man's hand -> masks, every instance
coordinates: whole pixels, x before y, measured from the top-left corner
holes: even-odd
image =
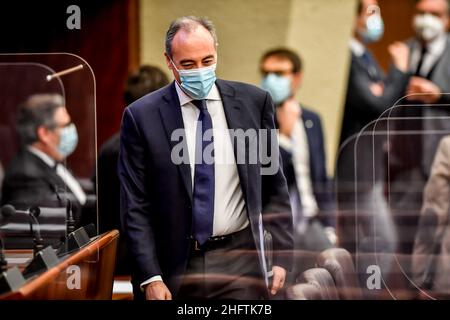
[[[147,285],[145,288],[146,299],[149,300],[172,300],[172,296],[169,290],[165,284],[161,281],[154,281]]]
[[[286,275],[286,271],[284,268],[277,266],[273,266],[272,269],[273,273],[273,277],[272,286],[270,289],[270,293],[275,296],[279,290],[284,286]]]
[[[419,101],[425,103],[435,103],[441,98],[442,94],[441,89],[436,85],[432,82],[424,78],[418,77],[412,77],[408,86],[407,91],[407,95],[412,95],[406,98],[409,100]]]
[[[292,97],[291,99],[285,101],[281,107],[277,108],[277,119],[279,126],[280,133],[288,137],[291,137],[292,132],[296,122],[298,121],[301,111],[298,104]]]
[[[371,92],[374,96],[379,97],[383,95],[384,91],[384,84],[381,82],[375,82],[377,83],[372,83],[369,88]]]
[[[405,73],[406,73],[408,69],[409,59],[410,50],[409,48],[405,43],[401,42],[395,42],[388,47],[388,51],[391,57],[393,63],[396,67],[396,68]]]

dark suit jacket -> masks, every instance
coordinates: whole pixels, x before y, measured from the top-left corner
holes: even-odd
[[[320,118],[318,114],[314,112],[302,107],[302,120],[305,125],[305,129],[307,137],[309,150],[310,177],[312,182],[313,192],[319,208],[319,218],[325,225],[335,227],[335,206],[331,191],[332,187],[326,171],[326,160],[324,146],[323,132]],[[297,188],[295,171],[292,160],[292,153],[280,146],[280,151],[283,162],[283,170],[289,187]]]
[[[54,169],[50,167],[38,157],[26,149],[24,149],[19,152],[6,169],[3,184],[2,204],[11,204],[17,208],[23,210],[32,206],[55,207],[64,207],[66,204],[65,199],[71,199],[74,211],[74,216],[78,227],[81,223],[81,216],[82,206],[68,188],[60,177],[56,173]]]
[[[98,193],[99,227],[100,233],[115,229],[120,229],[120,184],[117,169],[120,147],[120,135],[117,133],[104,143],[99,151],[97,171],[98,171],[98,176],[93,179],[97,181]]]
[[[369,72],[367,65],[361,57],[358,57],[352,53],[350,71],[349,76],[343,122],[340,141],[340,145],[348,138],[355,134],[359,133],[367,124],[381,116],[384,111],[392,107],[394,103],[404,95],[410,76],[408,73],[404,73],[392,66],[386,77],[374,58],[373,60],[375,71],[375,75]],[[380,80],[384,83],[384,91],[383,95],[378,97],[373,95],[369,88],[371,83]]]
[[[103,144],[99,152],[97,169],[98,177],[94,176],[94,183],[97,182],[97,197],[98,209],[99,233],[103,233],[115,229],[120,230],[121,234],[123,233],[120,221],[120,184],[117,169],[120,147],[120,133],[114,135]],[[116,259],[116,265],[115,274],[124,274],[129,275],[131,271],[129,267],[130,262],[127,253],[126,241],[124,237],[120,237],[117,250]]]
[[[178,287],[177,276],[182,275],[186,267],[189,249],[189,238],[192,234],[192,192],[190,166],[188,162],[176,166],[171,160],[171,150],[179,141],[171,141],[170,137],[174,130],[184,128],[181,109],[174,82],[161,89],[145,96],[127,107],[123,116],[121,134],[121,149],[119,161],[119,175],[121,182],[121,218],[130,251],[133,257],[136,268],[133,273],[133,281],[135,286],[155,275],[161,275],[171,291],[176,294]],[[277,170],[275,175],[261,175],[261,165],[259,160],[257,164],[237,164],[238,173],[252,232],[257,249],[262,273],[265,262],[262,246],[263,226],[272,233],[274,253],[273,264],[290,269],[292,261],[292,219],[286,182],[281,169]],[[274,110],[273,103],[267,92],[246,84],[217,79],[216,84],[220,92],[229,129],[274,129]],[[273,151],[278,154],[278,145]]]

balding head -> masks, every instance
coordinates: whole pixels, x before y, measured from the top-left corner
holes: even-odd
[[[177,33],[181,32],[185,34],[189,34],[195,31],[199,28],[204,28],[209,34],[215,47],[217,44],[217,38],[215,28],[212,22],[206,18],[197,17],[193,16],[184,16],[186,17],[181,17],[172,22],[166,34],[165,47],[166,54],[172,59],[173,53],[173,48],[172,43]]]

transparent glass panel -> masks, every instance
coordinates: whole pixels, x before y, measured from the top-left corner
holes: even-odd
[[[67,256],[68,251],[76,250],[85,243],[68,234],[83,226],[91,238],[97,235],[97,220],[96,188],[92,178],[96,172],[96,122],[95,99],[95,79],[89,65],[81,58],[71,54],[61,53],[57,54],[0,54],[0,95],[1,105],[0,130],[0,164],[3,172],[0,191],[2,210],[0,225],[2,237],[7,250],[26,249],[35,252],[51,245],[60,258]]]
[[[342,145],[339,155],[336,176],[336,191],[338,202],[338,235],[341,246],[347,249],[354,255],[355,263],[361,286],[367,298],[380,298],[409,299],[424,295],[428,298],[448,298],[450,279],[445,278],[445,263],[448,255],[445,251],[445,237],[448,226],[448,202],[450,195],[447,186],[450,181],[450,173],[445,172],[446,138],[450,133],[450,108],[446,105],[425,105],[413,104],[397,106],[389,110],[378,120],[368,125],[359,134],[352,137]],[[441,160],[436,160],[439,154]]]

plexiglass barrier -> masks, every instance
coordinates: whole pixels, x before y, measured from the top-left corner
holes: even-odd
[[[356,270],[366,298],[411,299],[419,298],[436,299],[448,299],[450,291],[450,277],[448,277],[449,253],[447,249],[447,234],[450,229],[448,221],[450,194],[450,168],[449,164],[450,132],[450,106],[445,104],[435,105],[412,104],[398,105],[388,110],[377,120],[367,125],[361,132],[347,140],[342,146],[338,158],[335,184],[338,203],[338,231],[339,245],[350,251],[354,257]]]
[[[96,197],[96,188],[93,178],[96,174],[96,125],[95,78],[89,65],[80,57],[65,53],[56,54],[0,54],[0,97],[1,105],[0,128],[0,171],[1,187],[0,192],[2,211],[0,223],[3,242],[7,250],[27,249],[34,250],[34,254],[48,246],[52,247],[60,258],[81,246],[72,237],[68,246],[69,234],[77,229],[90,225],[87,229],[90,236],[96,236],[98,223]]]

